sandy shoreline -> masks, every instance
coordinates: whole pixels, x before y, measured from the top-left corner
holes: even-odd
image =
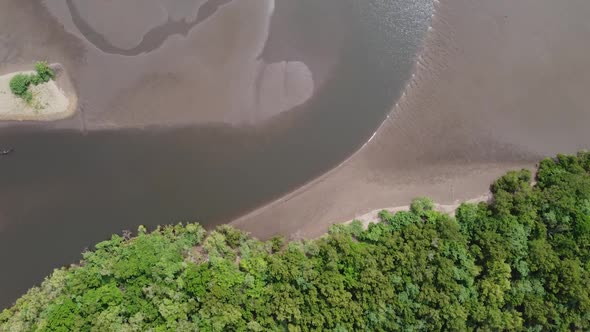
[[[430,167],[418,167],[413,170],[399,170],[394,173],[396,177],[387,180],[379,173],[364,169],[358,169],[358,156],[365,150],[361,150],[353,158],[317,179],[274,201],[232,221],[231,225],[246,231],[259,238],[266,239],[278,234],[284,235],[294,240],[317,237],[323,235],[331,225],[349,222],[359,218],[369,222],[376,220],[377,213],[384,209],[395,211],[407,210],[413,199],[426,196],[434,200],[442,211],[451,212],[462,202],[475,202],[484,201],[489,198],[489,187],[493,181],[508,171],[526,168],[532,170],[535,164],[534,160],[528,161],[497,163],[477,163],[466,165],[455,163]],[[426,177],[422,174],[433,174]]]
[[[31,86],[30,89],[33,95],[33,100],[30,104],[11,92],[9,85],[10,80],[18,74],[33,74],[35,71],[16,71],[6,74],[0,76],[0,121],[52,121],[64,119],[74,115],[77,108],[77,98],[74,92],[69,78],[63,67],[59,64],[52,64],[51,66],[56,75],[56,79],[36,86]]]
[[[540,159],[559,153],[572,153],[590,146],[590,132],[585,129],[590,123],[590,96],[582,88],[590,85],[590,45],[581,42],[581,36],[590,34],[590,25],[583,15],[590,10],[590,3],[579,1],[560,3],[547,0],[476,2],[465,0],[442,0],[435,3],[435,13],[421,53],[417,58],[415,72],[404,93],[371,141],[342,165],[284,197],[234,221],[233,225],[265,239],[277,233],[296,237],[314,237],[324,233],[330,224],[343,220],[348,220],[383,206],[403,206],[416,197],[426,196],[444,205],[486,193],[491,183],[508,170],[525,168],[532,169]],[[575,26],[567,23],[577,21]]]

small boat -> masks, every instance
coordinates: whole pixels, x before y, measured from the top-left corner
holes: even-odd
[[[8,155],[14,151],[15,150],[11,148],[9,149],[4,149],[0,150],[0,156],[3,156]]]

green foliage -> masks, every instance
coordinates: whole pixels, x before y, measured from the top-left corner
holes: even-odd
[[[10,80],[9,85],[12,93],[26,101],[28,103],[32,102],[33,98],[32,93],[29,88],[31,84],[34,85],[38,85],[44,83],[46,83],[55,78],[55,74],[49,66],[47,62],[40,61],[35,64],[36,73],[31,75],[21,74],[17,74]]]
[[[413,202],[410,211],[393,214],[384,210],[379,214],[380,222],[371,223],[366,230],[358,220],[348,225],[333,225],[326,236],[315,240],[287,243],[281,236],[262,243],[226,225],[208,234],[197,224],[166,226],[149,233],[141,226],[137,237],[129,239],[117,235],[97,245],[94,251],[84,253],[80,266],[57,270],[38,287],[32,289],[13,306],[0,314],[0,331],[330,331],[415,331],[420,330],[449,331],[590,331],[590,155],[582,152],[577,156],[561,156],[541,162],[534,187],[531,173],[526,170],[508,173],[492,185],[493,199],[492,203],[464,204],[457,209],[455,218],[435,211],[429,199],[420,198]]]
[[[30,91],[29,92],[29,87],[32,82],[33,75],[17,74],[9,81],[10,88],[13,94],[20,97],[29,102],[32,100],[32,95]]]
[[[432,211],[434,204],[431,199],[422,197],[423,198],[418,198],[413,201],[410,207],[410,211],[415,214],[418,215],[422,215],[428,211]]]
[[[48,82],[56,77],[53,71],[49,66],[47,62],[43,61],[40,61],[35,63],[35,68],[37,75],[36,75],[38,84],[39,84],[43,82]]]

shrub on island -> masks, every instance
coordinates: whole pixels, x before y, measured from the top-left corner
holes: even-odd
[[[11,90],[13,94],[21,98],[27,102],[27,103],[31,103],[33,99],[33,95],[30,89],[31,84],[34,85],[40,85],[38,84],[46,83],[55,78],[55,74],[53,70],[49,67],[48,63],[44,61],[36,62],[35,67],[36,72],[33,74],[18,74],[13,77],[10,81],[9,85]]]

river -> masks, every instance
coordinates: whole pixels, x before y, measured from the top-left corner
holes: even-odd
[[[118,36],[107,29],[122,22],[107,22],[110,17],[138,20],[131,5],[112,15],[109,8],[84,8],[79,0],[30,2],[6,0],[0,6],[0,71],[41,58],[64,64],[72,77],[82,105],[78,117],[51,124],[5,123],[0,126],[0,147],[15,148],[14,154],[0,158],[0,297],[0,307],[5,307],[57,267],[80,260],[80,252],[114,233],[144,225],[151,229],[159,224],[197,221],[210,228],[233,219],[278,198],[335,167],[365,143],[383,121],[410,77],[433,7],[428,0],[328,0],[269,1],[273,10],[268,22],[250,26],[249,18],[265,19],[259,2],[244,0],[206,2],[192,17],[168,2],[167,15],[162,21],[161,8],[144,15],[158,22],[131,22],[131,33]],[[295,87],[294,98],[286,87],[272,96],[275,75]],[[92,21],[89,9],[106,18]],[[178,1],[176,6],[186,6],[191,1]],[[312,74],[312,89],[305,87],[311,83],[306,70]],[[237,32],[228,33],[232,25],[238,25]],[[242,106],[256,100],[253,107]]]

